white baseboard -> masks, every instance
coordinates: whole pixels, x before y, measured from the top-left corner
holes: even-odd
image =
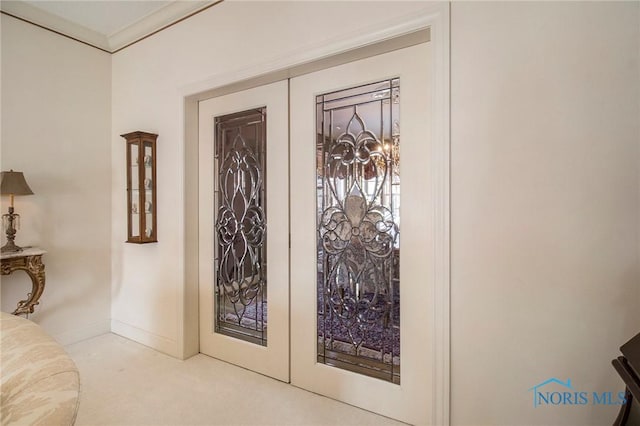
[[[113,319],[111,319],[111,332],[144,345],[173,357],[180,358],[177,342],[168,338],[150,332],[132,325]]]
[[[57,342],[64,346],[94,337],[110,332],[110,319],[105,319],[94,323],[86,325],[81,328],[70,330],[62,333],[56,334],[52,336]]]

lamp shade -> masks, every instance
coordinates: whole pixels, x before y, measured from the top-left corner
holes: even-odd
[[[29,195],[33,194],[33,192],[27,183],[22,172],[16,172],[11,170],[9,171],[4,171],[0,173],[0,193],[3,195]]]

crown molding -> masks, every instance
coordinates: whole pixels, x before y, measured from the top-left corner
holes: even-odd
[[[6,0],[0,1],[0,10],[4,13],[14,17],[71,38],[105,51],[111,52],[108,40],[106,36],[90,29],[60,17],[47,12],[22,1]]]
[[[83,43],[109,53],[113,53],[139,41],[188,17],[220,2],[220,0],[174,1],[166,6],[151,13],[111,34],[105,35],[63,18],[40,9],[22,1],[10,0],[0,0],[0,9],[3,13]]]
[[[218,2],[214,0],[198,1],[175,1],[162,8],[157,10],[133,23],[107,36],[109,45],[109,49],[112,53],[140,40],[185,18],[217,3]]]

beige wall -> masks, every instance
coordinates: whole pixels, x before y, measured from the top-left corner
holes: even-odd
[[[2,105],[1,158],[0,163],[2,170],[15,169],[23,172],[35,195],[15,198],[16,211],[22,216],[22,228],[18,231],[16,243],[23,246],[38,245],[49,252],[43,257],[46,267],[46,288],[40,304],[31,318],[40,324],[60,342],[69,343],[109,331],[110,279],[111,174],[110,144],[111,86],[110,55],[2,14],[1,27]],[[31,283],[26,274],[18,272],[2,278],[2,311],[12,311],[17,301],[24,298],[31,288]],[[7,199],[2,198],[2,213],[7,211]]]
[[[619,407],[569,406],[533,408],[531,387],[549,378],[570,379],[576,391],[623,391],[623,386],[610,363],[618,354],[618,346],[640,331],[640,274],[638,263],[640,104],[640,20],[638,3],[453,3],[451,11],[452,277],[451,285],[452,399],[452,424],[457,425],[486,424],[611,424]]]

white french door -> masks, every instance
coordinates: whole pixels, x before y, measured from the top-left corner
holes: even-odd
[[[291,122],[291,381],[298,386],[384,415],[414,424],[429,423],[432,382],[429,327],[433,310],[433,286],[429,271],[433,264],[432,239],[429,214],[432,196],[429,192],[429,172],[430,138],[429,47],[427,43],[358,61],[292,79],[290,84]],[[387,293],[386,303],[395,303],[384,282],[377,284],[386,274],[376,266],[387,261],[388,240],[399,237],[399,286],[400,290],[399,321],[388,321],[399,326],[399,343],[397,335],[384,356],[394,359],[399,353],[400,384],[319,362],[318,351],[333,344],[331,339],[375,347],[375,341],[361,343],[367,333],[374,339],[380,334],[366,322],[381,312],[372,312],[375,298]],[[325,277],[325,308],[338,322],[313,314],[324,308],[317,302],[320,274]],[[324,138],[339,142],[329,149],[325,139],[324,168],[316,166],[321,156],[315,142],[321,131]],[[396,172],[401,179],[402,191],[385,189],[383,179],[396,180]],[[349,323],[349,308],[354,312],[355,332],[342,333],[339,329]],[[318,268],[319,246],[334,256]],[[384,109],[392,106],[399,102],[400,117],[397,124],[394,112],[386,116]],[[315,192],[327,178],[323,207]],[[357,371],[364,363],[347,355],[343,358]],[[399,196],[399,201],[384,202],[385,190]],[[385,163],[379,145],[388,153],[393,164]],[[337,330],[318,330],[320,321]],[[341,352],[364,352],[363,348],[351,347]],[[333,333],[319,345],[319,334]],[[391,80],[389,88],[383,85],[364,85]],[[326,94],[323,108],[317,96]],[[394,146],[396,134],[401,134],[399,146]],[[345,177],[348,171],[355,171],[356,178]],[[325,125],[317,126],[322,113]],[[318,236],[324,239],[321,244],[315,244]],[[388,167],[400,169],[384,173]],[[391,227],[398,225],[399,236]],[[365,329],[358,335],[358,324]]]
[[[271,84],[203,101],[199,105],[199,280],[200,352],[287,382],[289,378],[288,187],[288,106],[287,81]]]
[[[293,384],[300,387],[390,417],[414,424],[430,424],[432,393],[433,337],[431,331],[434,309],[432,203],[430,179],[431,129],[429,121],[432,96],[429,92],[430,46],[425,43],[290,79],[289,90],[285,81],[200,102],[200,328],[201,352]],[[243,288],[237,271],[220,278],[220,239],[230,238],[228,223],[220,220],[220,167],[227,167],[214,154],[221,140],[216,127],[220,117],[266,106],[266,258],[266,342],[240,338],[217,328],[221,310],[219,293]],[[250,203],[246,196],[232,208],[244,212]],[[256,282],[252,274],[241,274],[248,288]],[[256,320],[262,317],[250,310]]]

